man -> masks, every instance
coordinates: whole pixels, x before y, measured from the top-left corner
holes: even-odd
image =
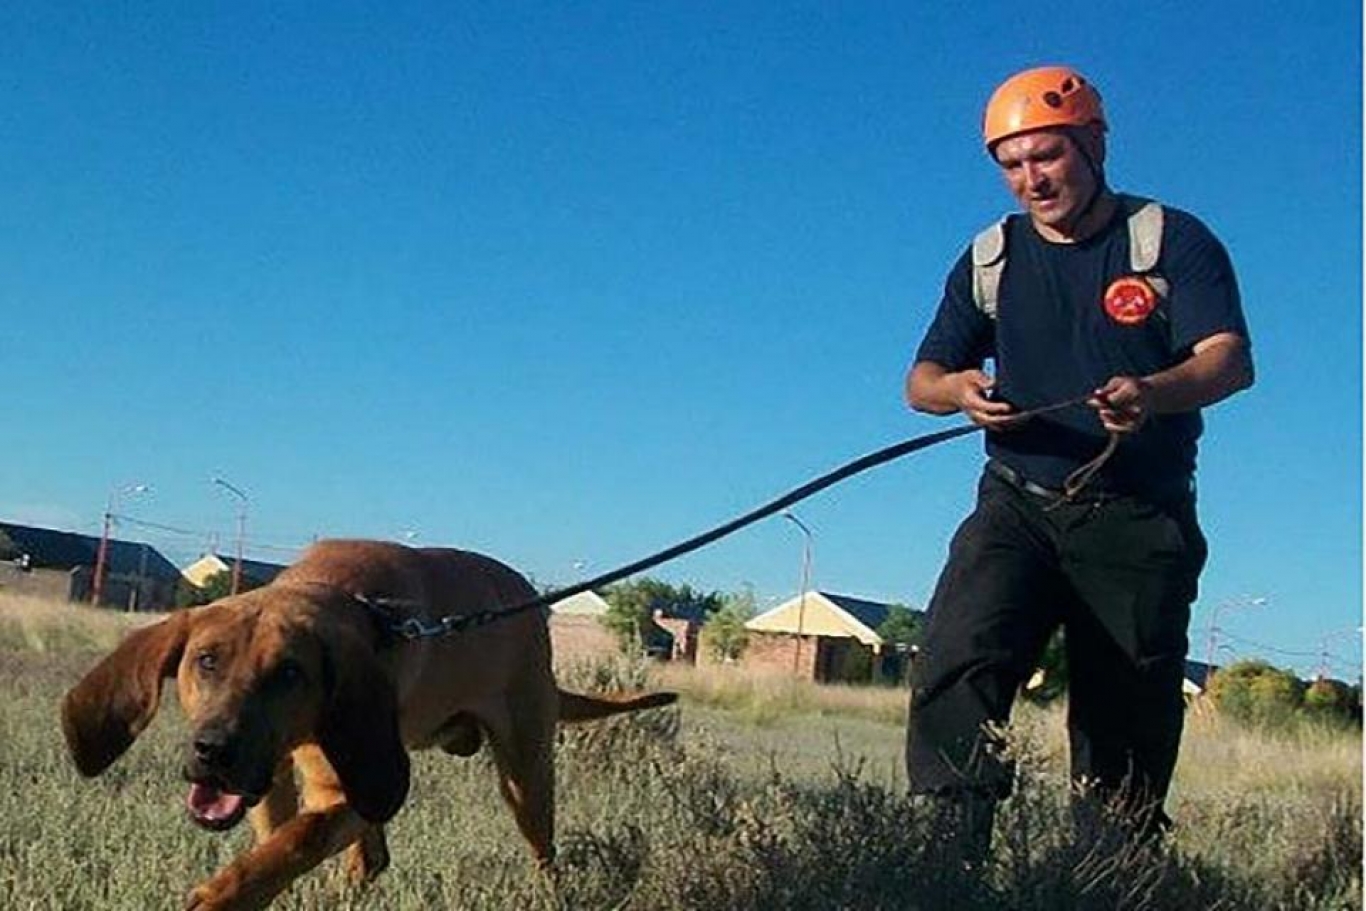
[[[1153,836],[1170,824],[1162,808],[1174,768],[1183,720],[1182,682],[1189,615],[1207,550],[1196,519],[1193,480],[1202,409],[1252,384],[1253,370],[1237,284],[1225,249],[1203,224],[1185,212],[1112,192],[1106,181],[1106,121],[1098,91],[1070,67],[1025,70],[1003,83],[986,106],[985,145],[1023,212],[983,234],[956,264],[906,381],[906,398],[913,409],[936,414],[960,412],[985,429],[987,460],[975,509],[956,533],[930,606],[926,638],[914,672],[907,750],[911,792],[935,797],[969,861],[986,856],[996,802],[1010,791],[1013,767],[1001,750],[999,728],[1053,633],[1063,628],[1070,679],[1068,716],[1075,817],[1081,831],[1118,809],[1125,835]]]

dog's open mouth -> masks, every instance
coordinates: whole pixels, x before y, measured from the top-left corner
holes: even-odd
[[[191,784],[190,790],[186,800],[187,809],[194,822],[203,827],[215,831],[226,831],[241,821],[251,801],[245,795],[225,791],[214,784],[196,782]]]

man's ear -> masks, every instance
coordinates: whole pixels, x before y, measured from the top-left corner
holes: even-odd
[[[159,704],[162,681],[175,675],[193,622],[193,611],[181,610],[162,622],[131,632],[114,650],[87,673],[81,681],[65,695],[61,708],[62,727],[69,751],[79,772],[87,776],[98,775],[124,753],[155,715]]]
[[[1103,168],[1106,162],[1107,146],[1105,130],[1099,123],[1091,123],[1084,126],[1074,127],[1070,130],[1073,141],[1077,143],[1096,167]]]
[[[325,701],[318,733],[319,744],[339,778],[348,802],[364,820],[374,823],[385,823],[399,810],[408,794],[411,764],[400,737],[395,689],[369,647],[350,633],[336,633],[324,640]]]

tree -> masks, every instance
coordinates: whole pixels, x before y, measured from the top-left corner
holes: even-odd
[[[885,619],[875,630],[886,646],[878,666],[879,674],[875,682],[891,685],[903,685],[908,682],[915,650],[923,639],[925,614],[901,604],[891,604]],[[848,673],[862,677],[868,675],[859,670],[850,668]]]
[[[1292,672],[1276,668],[1261,660],[1245,660],[1234,663],[1214,673],[1208,683],[1208,695],[1220,712],[1243,723],[1261,726],[1279,726],[1288,723],[1296,714],[1302,703],[1304,686]]]
[[[702,594],[685,584],[678,586],[646,577],[638,580],[614,584],[603,592],[609,607],[602,623],[615,634],[622,651],[638,650],[655,651],[667,647],[671,636],[654,622],[656,614],[704,619],[721,608],[722,600],[718,593]]]
[[[187,582],[177,588],[176,602],[178,607],[184,607],[205,605],[229,596],[232,590],[232,568],[209,575],[200,586],[195,586]],[[260,587],[244,574],[239,581],[239,593]]]
[[[1358,693],[1348,684],[1339,680],[1319,677],[1304,691],[1303,706],[1305,714],[1310,718],[1334,724],[1360,724],[1359,703]]]
[[[917,646],[922,639],[924,621],[922,613],[914,611],[905,605],[893,604],[889,606],[888,615],[875,631],[886,643],[910,646]]]
[[[756,599],[752,588],[746,587],[742,591],[725,597],[721,608],[710,615],[703,628],[705,643],[709,653],[716,662],[728,663],[739,660],[748,646],[749,632],[745,625],[756,613]]]

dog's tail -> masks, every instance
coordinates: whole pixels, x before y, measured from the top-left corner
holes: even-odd
[[[656,692],[633,696],[592,696],[559,690],[559,720],[566,723],[572,723],[596,720],[618,714],[665,706],[675,703],[678,697],[674,692]]]

